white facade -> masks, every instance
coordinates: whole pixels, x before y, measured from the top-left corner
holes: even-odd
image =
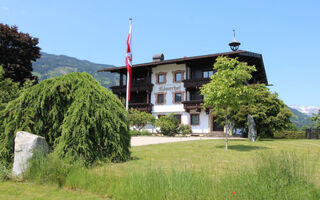
[[[212,124],[212,120],[211,113],[207,114],[202,108],[200,113],[195,110],[190,110],[190,113],[186,112],[182,103],[175,103],[174,98],[176,93],[182,93],[182,101],[189,100],[184,85],[183,81],[177,82],[175,80],[175,72],[179,72],[182,73],[182,80],[186,79],[186,73],[187,69],[185,64],[168,64],[166,65],[162,65],[152,68],[152,74],[151,81],[153,85],[153,89],[151,95],[151,102],[153,105],[152,113],[157,119],[159,115],[167,115],[171,113],[181,115],[181,123],[190,125],[193,133],[205,134],[210,132]],[[199,114],[199,125],[191,125],[191,114]],[[160,74],[165,74],[165,79],[164,83],[157,83],[157,76]],[[164,103],[161,104],[157,103],[157,94],[164,94]]]

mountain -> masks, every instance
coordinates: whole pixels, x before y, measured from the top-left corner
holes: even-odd
[[[301,112],[300,111],[289,106],[288,108],[292,111],[291,112],[297,117],[292,117],[290,120],[295,124],[297,125],[300,130],[302,126],[306,126],[311,127],[313,123],[308,115]]]
[[[303,113],[309,116],[310,118],[314,112],[314,114],[318,113],[318,112],[320,109],[320,107],[318,106],[301,106],[292,105],[288,106],[299,111],[302,113]]]
[[[116,85],[119,79],[117,75],[107,72],[96,72],[100,69],[114,67],[113,65],[99,64],[93,63],[89,61],[85,60],[79,60],[79,59],[63,55],[57,55],[49,54],[41,51],[41,57],[35,62],[33,62],[33,74],[39,77],[39,81],[43,80],[66,74],[73,72],[86,72],[90,74],[104,86],[108,87]]]

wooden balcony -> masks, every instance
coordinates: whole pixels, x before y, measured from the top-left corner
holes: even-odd
[[[136,92],[143,91],[151,93],[153,86],[153,84],[149,83],[133,83],[131,87],[131,92]],[[126,85],[122,85],[124,86],[115,86],[111,87],[111,89],[113,92],[113,93],[117,94],[126,93]]]
[[[184,105],[184,109],[187,111],[185,112],[190,112],[190,110],[195,109],[199,112],[201,111],[203,103],[203,100],[192,100],[188,101],[184,101],[182,102]]]
[[[150,112],[152,111],[152,107],[154,105],[150,103],[129,103],[129,108],[137,109],[137,110],[146,112]]]
[[[204,101],[202,100],[190,100],[189,101],[185,101],[181,102],[184,104],[184,110],[185,108],[186,112],[190,112],[190,110],[196,110],[197,112],[201,112],[202,108],[203,110],[203,105]],[[205,108],[206,114],[209,114],[210,110],[211,107],[207,107]]]
[[[182,81],[184,82],[184,87],[187,88],[199,88],[203,85],[209,82],[210,82],[210,78],[202,78],[198,79],[190,79]]]

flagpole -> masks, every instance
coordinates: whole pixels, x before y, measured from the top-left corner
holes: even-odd
[[[126,87],[127,85],[126,90],[126,109],[128,112],[129,108],[129,103],[128,99],[129,89],[129,73],[127,70],[127,83]]]
[[[126,91],[126,109],[128,112],[129,108],[129,97],[128,99],[129,93],[130,77],[129,71],[127,69],[127,75],[126,80],[127,78]],[[129,25],[131,29],[132,26],[132,18],[129,18]],[[130,50],[131,52],[131,48],[130,46]]]

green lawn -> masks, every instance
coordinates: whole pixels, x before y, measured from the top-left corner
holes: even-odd
[[[98,172],[108,170],[119,175],[125,175],[128,171],[132,171],[135,169],[142,170],[150,168],[175,169],[181,168],[204,169],[220,173],[226,173],[233,169],[247,168],[254,167],[254,164],[257,154],[270,151],[272,152],[293,151],[299,155],[302,154],[310,161],[312,166],[320,166],[320,140],[270,140],[258,141],[253,143],[246,140],[233,140],[229,141],[229,151],[225,150],[225,140],[204,140],[200,141],[193,141],[163,144],[142,146],[132,148],[132,154],[133,160],[125,163],[104,165],[104,166],[93,169]],[[318,184],[320,187],[320,168],[318,167],[316,174],[318,177]]]
[[[30,183],[12,182],[0,182],[0,199],[3,200],[30,200],[66,200],[64,199],[77,200],[83,199],[90,200],[95,200],[106,199],[100,197],[96,195],[89,194],[85,192],[74,191],[65,189],[59,189],[55,186],[42,185]]]
[[[132,147],[132,160],[124,163],[104,164],[89,170],[76,170],[68,176],[62,190],[42,183],[38,184],[5,182],[0,184],[0,199],[49,199],[98,199],[102,196],[107,196],[113,199],[254,199],[261,198],[257,194],[265,195],[260,199],[317,199],[319,194],[312,193],[300,194],[310,186],[304,180],[312,182],[320,191],[320,140],[265,140],[252,143],[247,140],[231,140],[229,144],[229,150],[225,151],[224,140],[202,140],[184,142]],[[263,168],[264,163],[259,165],[258,160],[265,155],[277,155],[286,152],[282,155],[288,156],[288,161],[280,157],[265,163],[271,163],[278,160],[285,163],[285,168],[298,168],[299,174],[293,174],[280,166]],[[304,166],[296,166],[291,157],[292,152],[305,161]],[[300,179],[301,168],[304,172],[312,170],[312,174],[302,173],[309,176],[305,179]],[[255,179],[254,170],[260,167],[261,178]],[[255,194],[251,194],[243,183],[248,184],[248,187],[255,188]],[[269,171],[280,171],[269,175],[273,176],[268,181]],[[258,188],[260,183],[269,182],[263,187]],[[285,175],[280,177],[284,173],[290,173],[288,180]],[[279,190],[286,193],[279,196]],[[88,192],[79,194],[79,190]],[[236,191],[237,198],[231,192]],[[91,196],[96,193],[101,196]],[[216,193],[212,190],[223,191]],[[169,191],[166,195],[163,191]],[[275,194],[269,194],[271,190]],[[253,186],[249,184],[258,184]]]

